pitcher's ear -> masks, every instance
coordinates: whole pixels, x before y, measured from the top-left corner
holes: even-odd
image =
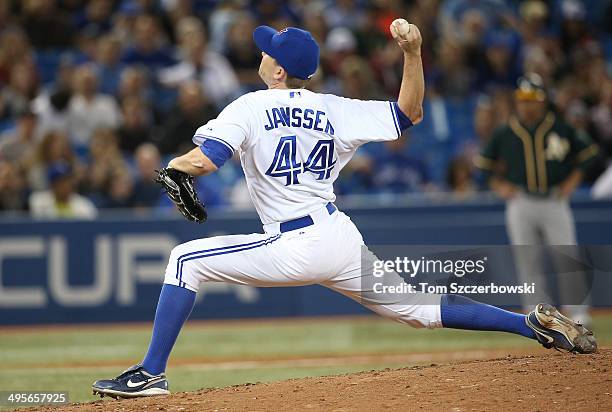
[[[275,80],[282,81],[287,78],[287,74],[285,70],[282,66],[278,65],[277,65],[274,72],[274,76]]]

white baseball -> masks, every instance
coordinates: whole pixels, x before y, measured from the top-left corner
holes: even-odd
[[[391,25],[391,29],[393,37],[398,38],[405,40],[407,39],[407,35],[410,31],[410,24],[404,19],[400,18],[393,21]]]

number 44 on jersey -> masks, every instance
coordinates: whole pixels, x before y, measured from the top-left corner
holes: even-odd
[[[336,163],[333,159],[334,153],[334,142],[332,139],[328,140],[319,140],[310,153],[306,162],[300,162],[297,158],[298,154],[296,136],[283,136],[280,140],[276,148],[272,163],[265,174],[272,177],[285,177],[285,186],[299,184],[299,174],[306,172],[310,172],[316,175],[316,180],[323,180],[329,178]]]

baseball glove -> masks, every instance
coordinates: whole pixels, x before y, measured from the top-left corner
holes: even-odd
[[[207,221],[207,213],[204,206],[200,201],[194,188],[194,179],[191,175],[173,168],[168,167],[160,170],[156,170],[157,174],[155,182],[159,183],[165,190],[168,196],[176,206],[186,219],[200,223]]]

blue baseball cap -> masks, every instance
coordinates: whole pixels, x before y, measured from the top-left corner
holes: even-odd
[[[52,164],[48,166],[47,171],[47,177],[48,181],[52,184],[61,179],[72,175],[72,168],[68,163],[60,161]]]
[[[301,79],[306,80],[313,76],[317,69],[319,62],[319,46],[311,34],[307,31],[292,27],[286,28],[278,32],[274,29],[268,26],[258,26],[253,33],[253,39],[258,48],[276,60],[286,71],[291,76]]]

